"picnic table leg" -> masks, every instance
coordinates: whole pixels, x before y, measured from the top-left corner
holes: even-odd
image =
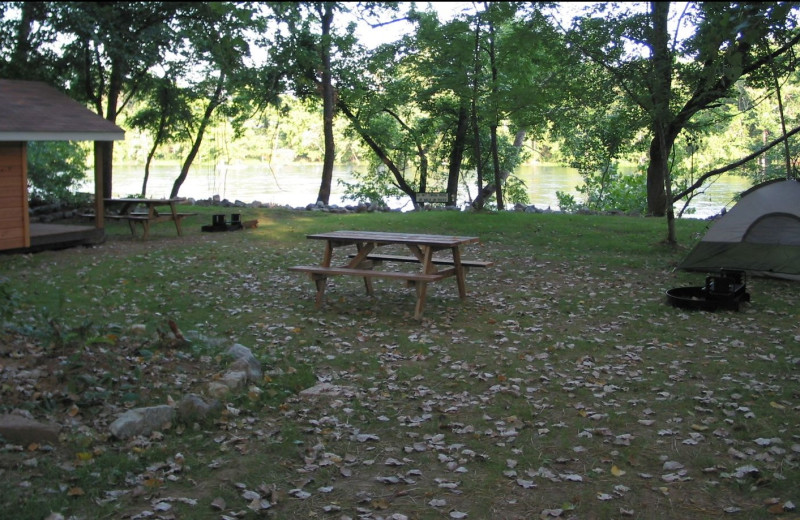
[[[182,232],[181,217],[180,217],[176,215],[174,218],[175,223],[178,236],[182,236]]]
[[[133,237],[137,236],[136,235],[135,222],[132,220],[128,220],[129,227]]]
[[[349,266],[356,267],[360,264],[361,260],[367,256],[374,248],[374,244],[369,244],[365,245],[361,243],[357,243],[356,246],[359,253],[350,263]],[[374,293],[372,279],[368,277],[364,277],[363,279],[367,295],[372,296]]]
[[[321,266],[326,267],[330,267],[331,262],[333,253],[333,245],[330,241],[326,241],[326,244],[321,265]]]
[[[417,295],[417,299],[415,307],[415,314],[414,318],[417,320],[421,320],[422,315],[424,308],[426,295],[427,291],[427,287],[428,283],[426,282],[417,281],[415,284]]]
[[[315,283],[317,291],[316,295],[315,306],[318,308],[322,306],[325,291],[327,283],[327,277],[324,275],[318,275],[316,274],[311,276]],[[330,267],[333,253],[333,244],[329,239],[326,243],[321,266],[326,267]]]
[[[324,294],[327,282],[327,277],[323,275],[312,275],[312,279],[314,280],[317,290],[315,302],[315,307],[320,308],[323,302]]]
[[[177,233],[178,236],[182,236],[181,220],[177,213],[176,203],[172,202],[171,201],[170,206],[173,220],[175,224]]]
[[[143,228],[143,240],[147,239],[149,235],[149,227],[150,221],[148,220],[143,220],[141,221]]]
[[[417,295],[417,301],[415,307],[415,319],[420,320],[424,309],[428,283],[420,281],[416,281],[415,284]],[[426,246],[424,246],[418,249],[422,256],[421,261],[423,273],[428,274],[436,272],[436,269],[433,264],[433,248]]]
[[[465,279],[465,272],[464,268],[461,263],[460,252],[459,247],[452,247],[452,253],[454,264],[455,273],[457,281],[458,289],[460,298],[465,299],[467,295]]]

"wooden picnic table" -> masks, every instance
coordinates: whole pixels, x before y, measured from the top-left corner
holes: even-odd
[[[116,212],[107,214],[105,218],[127,221],[134,236],[136,235],[135,224],[142,224],[144,240],[148,237],[150,224],[167,221],[173,221],[178,235],[182,235],[181,220],[186,217],[196,215],[196,213],[178,213],[177,205],[187,200],[183,198],[153,199],[147,198],[107,198],[103,201],[109,210],[116,208]],[[159,213],[158,207],[168,207],[170,211]],[[145,211],[138,210],[141,206],[145,206]]]
[[[468,267],[489,267],[493,262],[474,260],[462,260],[460,250],[462,246],[479,242],[479,237],[474,237],[366,231],[339,231],[307,235],[308,239],[325,241],[321,265],[309,266],[292,266],[289,270],[309,273],[316,286],[316,307],[322,306],[328,276],[355,276],[364,278],[367,295],[373,295],[372,278],[400,279],[415,287],[417,294],[415,318],[420,319],[423,311],[428,283],[451,277],[456,278],[460,298],[465,300],[467,293],[465,272]],[[420,269],[414,272],[395,270],[378,270],[373,268],[386,262],[418,264]],[[339,248],[355,246],[355,252],[347,256],[348,262],[332,267],[334,251]],[[391,254],[379,254],[374,251],[383,246],[404,246],[411,252],[410,256]],[[444,256],[435,257],[434,253],[447,252]]]

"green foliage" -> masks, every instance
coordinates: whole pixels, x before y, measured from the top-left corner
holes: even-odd
[[[559,26],[548,12],[562,6],[541,3],[475,4],[443,23],[434,10],[412,7],[404,21],[413,25],[413,32],[393,43],[370,49],[356,40],[351,26],[339,24],[354,7],[345,3],[241,3],[135,2],[116,5],[84,2],[11,2],[0,5],[0,76],[39,79],[66,86],[74,96],[111,120],[123,113],[130,128],[141,129],[146,140],[115,144],[115,160],[183,158],[187,170],[194,159],[271,159],[273,150],[281,150],[281,157],[319,163],[324,155],[319,87],[323,79],[320,49],[332,50],[330,69],[337,89],[335,101],[350,107],[356,116],[351,122],[339,111],[334,119],[337,163],[370,161],[363,137],[370,137],[402,174],[377,176],[361,188],[360,200],[376,200],[424,183],[437,189],[465,179],[478,163],[471,128],[467,140],[454,138],[463,109],[473,110],[481,136],[481,156],[491,149],[485,138],[495,125],[500,135],[501,176],[511,171],[509,143],[515,129],[522,128],[538,141],[550,132],[564,156],[588,176],[608,169],[610,162],[622,159],[647,160],[645,147],[652,133],[656,86],[652,56],[639,50],[654,43],[653,18],[644,4],[594,4],[569,30]],[[702,171],[752,151],[782,133],[774,91],[775,73],[782,86],[787,123],[796,125],[797,68],[791,52],[766,60],[764,55],[794,41],[797,24],[796,4],[688,4],[678,20],[689,30],[678,33],[669,52],[673,71],[669,96],[657,105],[699,141],[694,154],[679,150],[670,157],[675,187],[688,186]],[[786,173],[786,149],[778,147],[740,170],[757,179]],[[358,18],[375,24],[373,31],[381,31],[403,4],[369,3],[359,7]],[[326,37],[321,34],[324,11],[333,12],[337,23]],[[293,105],[290,117],[270,106],[279,102]],[[792,140],[788,152],[797,169],[797,139]],[[749,65],[768,62],[769,67],[748,70]],[[494,178],[486,167],[485,181]],[[504,185],[514,191],[514,179]],[[493,165],[484,156],[481,165]]]
[[[29,192],[33,204],[40,203],[66,202],[71,203],[79,201],[79,197],[75,192],[86,177],[88,154],[87,148],[79,143],[60,142],[29,142],[28,147],[28,170]]]
[[[673,37],[669,25],[671,4],[656,1],[647,7],[633,4],[609,11],[605,5],[595,7],[594,11],[576,19],[566,37],[594,67],[597,75],[612,79],[623,96],[623,102],[642,111],[641,128],[649,133],[646,137],[650,142],[647,173],[647,214],[668,217],[668,241],[674,242],[673,212],[665,212],[671,202],[666,185],[672,181],[668,163],[676,139],[682,130],[692,125],[698,115],[713,110],[736,93],[736,81],[755,75],[765,77],[764,71],[783,55],[788,55],[800,38],[797,32],[797,10],[795,4],[711,3],[687,4],[677,23],[687,25],[688,37]],[[603,106],[590,97],[582,96],[584,106]]]
[[[505,182],[504,191],[504,195],[507,201],[511,204],[518,204],[527,205],[529,202],[529,198],[526,184],[518,177],[513,175],[509,175]]]
[[[0,326],[7,320],[11,319],[18,304],[16,295],[10,286],[6,277],[0,277]]]
[[[265,386],[264,391],[261,395],[261,403],[264,405],[277,406],[284,402],[287,398],[292,396],[307,388],[312,387],[317,381],[313,368],[308,364],[290,358],[286,360],[282,360],[280,364],[281,369],[278,374],[268,377]]]
[[[377,167],[373,170],[361,170],[357,168],[353,172],[354,182],[350,182],[340,179],[338,181],[340,185],[344,187],[343,199],[371,205],[378,207],[388,207],[387,199],[404,197],[404,193],[395,186],[392,182],[390,172],[385,168]]]
[[[585,197],[583,201],[578,201],[571,195],[557,192],[560,210],[567,212],[575,212],[581,210],[586,210],[604,212],[622,212],[628,214],[643,214],[646,210],[646,177],[642,172],[628,173],[621,172],[618,163],[611,163],[606,171],[584,174],[583,176],[584,184],[575,189]]]

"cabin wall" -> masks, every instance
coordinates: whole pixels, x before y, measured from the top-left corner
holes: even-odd
[[[0,250],[29,247],[30,242],[27,179],[27,146],[25,142],[0,142]]]

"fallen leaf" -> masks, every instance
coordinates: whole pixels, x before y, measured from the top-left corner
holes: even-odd
[[[536,485],[533,481],[529,480],[521,479],[517,479],[517,484],[524,489],[529,489],[534,488],[537,486]]]
[[[383,498],[379,498],[381,499],[376,499],[371,502],[371,506],[375,509],[380,510],[384,510],[388,509],[391,505],[389,501]]]

